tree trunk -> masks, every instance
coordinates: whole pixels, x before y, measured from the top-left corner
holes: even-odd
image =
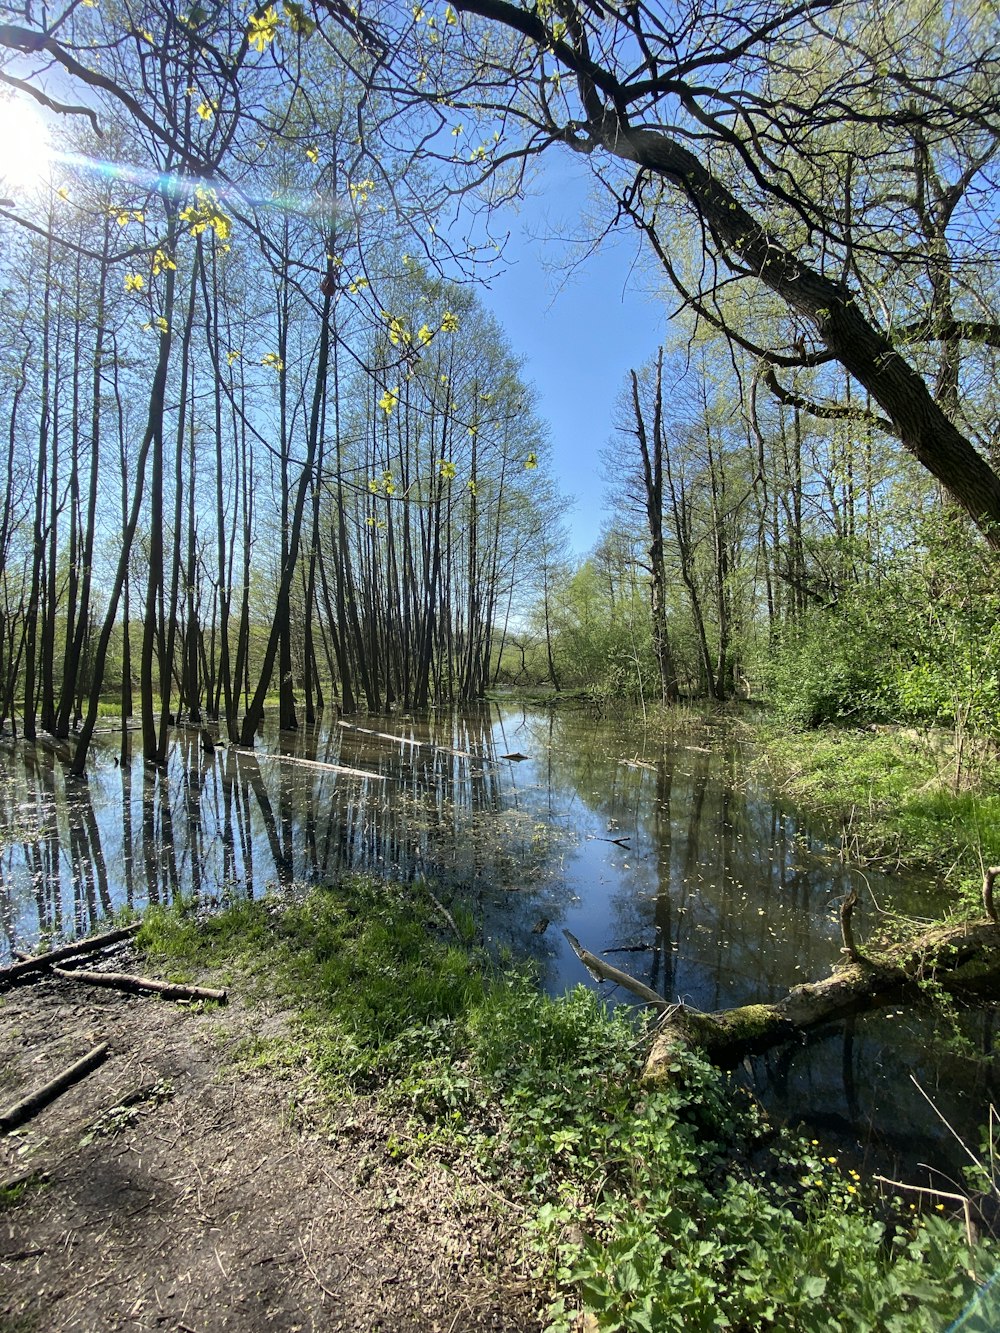
[[[637,434],[642,460],[648,535],[650,539],[650,596],[653,647],[658,666],[661,700],[665,704],[675,703],[679,696],[677,671],[669,639],[665,604],[666,586],[663,529],[663,462],[664,448],[662,410],[662,347],[658,354],[655,384],[654,413],[651,445],[648,437],[640,401],[638,378],[635,371],[631,371],[633,405]]]
[[[695,1046],[719,1064],[734,1065],[746,1052],[764,1049],[803,1032],[916,989],[925,978],[953,993],[993,994],[1000,976],[1000,929],[991,921],[952,927],[944,926],[931,930],[915,941],[894,946],[874,962],[863,958],[842,967],[820,981],[797,986],[777,1003],[747,1005],[710,1014],[699,1013],[680,1005],[672,1010],[651,1049],[642,1077],[651,1083],[668,1079],[672,1057],[679,1046]]]

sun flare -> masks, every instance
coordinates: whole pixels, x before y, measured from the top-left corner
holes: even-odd
[[[51,153],[47,127],[31,103],[19,98],[14,98],[0,104],[0,193],[17,195],[39,184],[47,168]]]

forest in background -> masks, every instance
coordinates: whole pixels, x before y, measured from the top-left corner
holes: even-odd
[[[655,8],[588,17],[547,4],[524,10],[485,1],[443,8],[259,6],[258,10],[83,5],[42,23],[13,6],[0,37],[11,95],[50,110],[51,158],[33,190],[0,203],[4,406],[0,725],[75,736],[79,772],[101,706],[141,717],[144,756],[163,761],[169,720],[219,718],[229,737],[250,744],[271,696],[283,728],[310,721],[331,697],[347,712],[473,700],[496,683],[585,689],[639,703],[767,694],[792,721],[902,721],[991,730],[998,700],[993,561],[997,518],[996,271],[992,202],[998,137],[991,20],[978,7],[895,4],[872,16],[835,4],[680,13],[669,41]],[[617,434],[607,447],[608,522],[589,558],[570,562],[529,373],[475,296],[473,282],[500,250],[491,233],[535,155],[563,141],[589,155],[597,202],[643,235],[671,324],[665,346],[623,384]]]
[[[222,717],[231,737],[252,738],[273,681],[282,727],[312,720],[332,688],[346,712],[481,696],[516,586],[526,578],[526,549],[551,520],[550,483],[534,481],[545,438],[516,359],[472,294],[434,278],[404,252],[376,203],[374,181],[348,179],[334,133],[254,163],[253,185],[260,198],[249,217],[237,222],[206,186],[184,206],[156,154],[106,172],[93,170],[96,141],[66,145],[43,192],[44,227],[4,228],[6,466],[2,533],[2,720],[67,736],[91,699],[119,697],[123,714],[141,713],[146,757],[163,758],[168,716]],[[319,153],[332,162],[329,192],[315,188]],[[172,91],[189,104],[190,70]]]

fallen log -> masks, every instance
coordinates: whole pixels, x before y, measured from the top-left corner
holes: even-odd
[[[581,962],[596,979],[610,981],[628,990],[646,1003],[650,1004],[663,1014],[674,1007],[657,992],[622,970],[607,963],[582,946],[578,940],[569,930],[564,928],[563,933]]]
[[[654,1084],[668,1078],[678,1048],[694,1046],[719,1065],[732,1066],[747,1052],[763,1050],[797,1034],[892,999],[898,999],[928,980],[952,994],[980,994],[995,989],[1000,972],[1000,930],[990,921],[934,928],[914,941],[896,944],[874,959],[858,958],[816,982],[796,986],[782,999],[774,1003],[752,1004],[712,1013],[703,1013],[678,1005],[665,1019],[654,1041],[643,1071],[643,1080]]]
[[[92,953],[132,936],[140,929],[140,923],[126,926],[61,947],[42,955],[28,957],[22,961],[0,968],[0,990],[6,989],[35,973],[47,971],[54,963]]]
[[[0,1134],[9,1132],[32,1118],[65,1091],[99,1066],[109,1054],[109,1045],[103,1042],[37,1090],[0,1114]]]
[[[68,969],[52,966],[51,971],[60,977],[102,987],[112,988],[136,994],[156,994],[165,1000],[206,999],[226,1004],[228,998],[226,990],[172,983],[130,974],[92,971],[74,968]]]
[[[414,739],[382,732],[340,720],[337,725],[343,729],[384,740],[402,746],[408,746],[416,748],[428,748],[438,752],[469,759],[484,758],[469,752],[442,745],[429,741],[418,741]]]
[[[420,747],[423,743],[414,739],[377,731],[369,728],[339,720],[337,725],[346,730],[383,739],[402,746]]]

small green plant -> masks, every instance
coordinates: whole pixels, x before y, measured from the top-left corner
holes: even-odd
[[[113,1137],[134,1123],[139,1117],[144,1106],[158,1106],[174,1097],[174,1088],[171,1079],[160,1079],[148,1087],[144,1087],[103,1111],[89,1124],[80,1138],[80,1146],[86,1146],[99,1137]]]
[[[677,1059],[669,1086],[647,1090],[637,1079],[646,1021],[624,1009],[611,1012],[585,987],[557,999],[540,994],[525,975],[497,972],[484,953],[457,941],[449,916],[464,936],[467,916],[455,903],[435,902],[429,886],[396,886],[364,878],[313,891],[298,902],[243,904],[198,923],[189,911],[162,915],[146,937],[173,959],[225,968],[238,962],[248,979],[261,978],[294,1015],[292,1040],[257,1038],[240,1049],[240,1061],[290,1076],[294,1115],[343,1115],[345,1098],[375,1098],[393,1126],[386,1147],[391,1158],[432,1153],[466,1161],[525,1212],[525,1244],[550,1291],[549,1330],[570,1333],[585,1310],[598,1330],[654,1333],[725,1328],[817,1333],[938,1331],[970,1300],[975,1286],[968,1271],[988,1276],[997,1260],[987,1246],[970,1255],[963,1220],[886,1204],[817,1144],[775,1135],[750,1100],[730,1079],[693,1054]]]
[[[48,1185],[48,1175],[38,1172],[25,1174],[7,1183],[0,1185],[0,1213],[4,1210],[14,1208],[31,1192],[43,1189]]]

